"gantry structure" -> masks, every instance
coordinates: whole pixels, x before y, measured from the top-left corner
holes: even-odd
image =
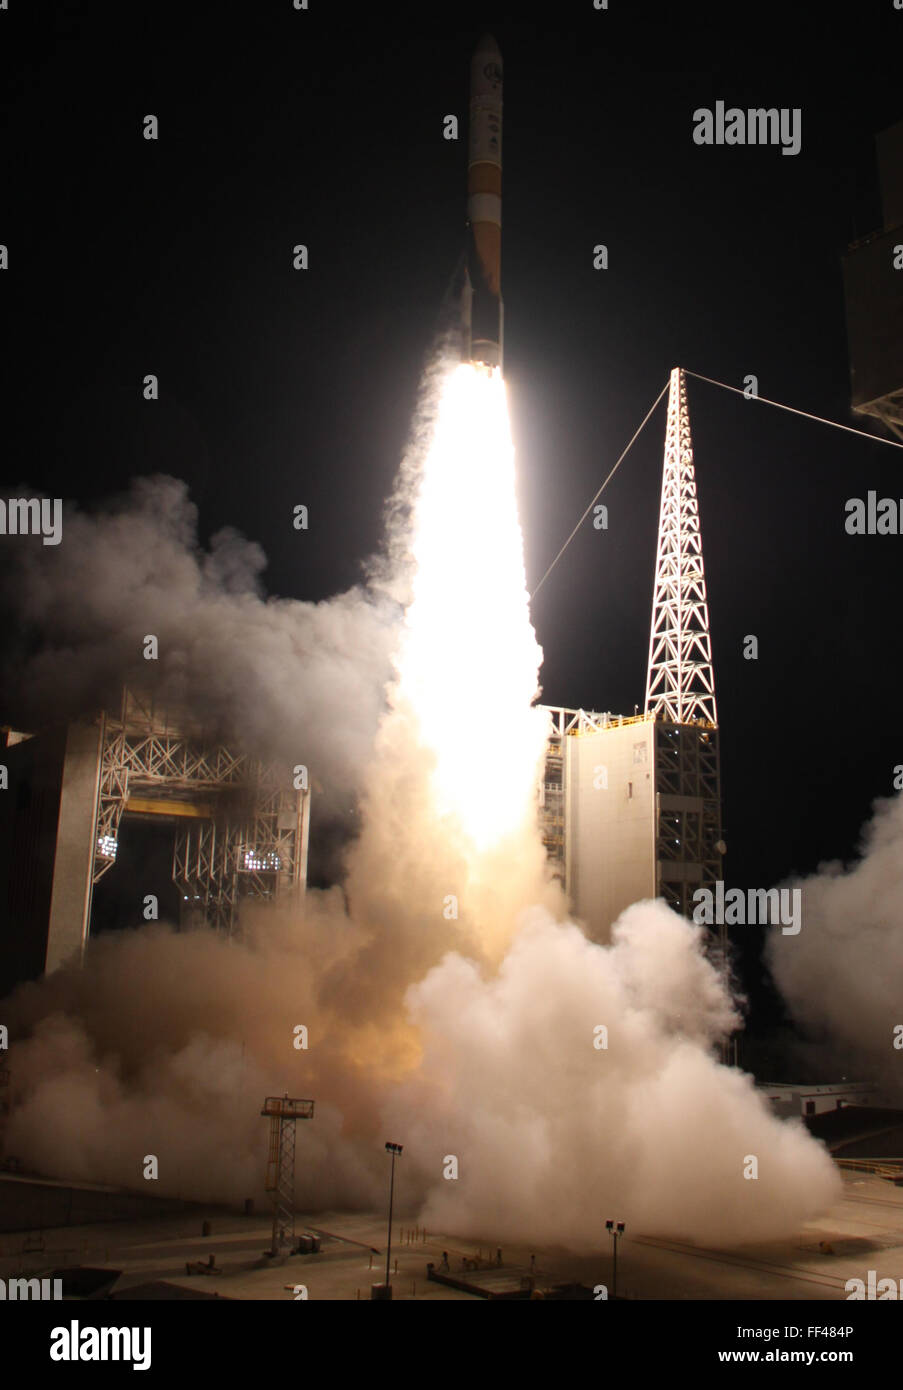
[[[717,727],[715,689],[695,471],[684,373],[677,367],[671,373],[670,382],[645,703],[645,709],[680,725],[698,720]]]
[[[658,874],[660,895],[684,915],[692,915],[692,891],[713,885],[721,875],[722,841],[719,737],[711,638],[693,450],[684,372],[674,367],[670,379],[645,705],[645,714],[656,721],[655,765],[658,800],[657,860],[669,870]],[[673,873],[677,866],[699,866],[699,876]]]
[[[309,790],[295,788],[284,767],[250,758],[228,744],[211,742],[168,708],[158,708],[150,696],[126,688],[118,715],[102,714],[96,826],[92,841],[92,888],[115,864],[120,824],[125,814],[166,818],[174,825],[173,878],[188,912],[203,915],[211,926],[232,933],[242,897],[271,898],[306,885],[309,824]]]
[[[562,882],[575,910],[601,940],[623,908],[644,898],[661,898],[682,915],[692,918],[695,890],[713,885],[721,877],[723,856],[719,743],[713,660],[692,443],[683,370],[675,367],[670,377],[644,713],[624,718],[582,710],[546,707],[550,721],[545,769],[539,795],[541,831],[553,876]]]

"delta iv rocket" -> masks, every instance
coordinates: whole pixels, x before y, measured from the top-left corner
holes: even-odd
[[[464,292],[464,359],[490,367],[502,367],[503,320],[500,278],[501,223],[502,57],[494,38],[487,34],[480,40],[471,62],[467,204],[468,238]]]

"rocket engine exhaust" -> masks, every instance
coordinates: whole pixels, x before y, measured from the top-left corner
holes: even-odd
[[[502,369],[503,319],[500,277],[501,225],[502,57],[496,41],[488,33],[480,41],[471,61],[467,200],[468,230],[464,295],[464,330],[463,361]]]

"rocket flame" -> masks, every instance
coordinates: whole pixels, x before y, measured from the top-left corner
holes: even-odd
[[[542,657],[529,618],[521,533],[516,506],[514,457],[505,390],[500,372],[459,364],[444,381],[435,430],[413,512],[411,546],[416,572],[397,663],[396,707],[404,701],[415,721],[422,745],[432,752],[434,804],[442,817],[455,817],[476,851],[490,850],[521,827],[532,810],[537,765],[544,746],[546,717],[530,705],[538,694],[538,673]]]

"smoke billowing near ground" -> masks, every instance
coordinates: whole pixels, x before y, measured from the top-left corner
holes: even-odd
[[[815,874],[793,882],[801,893],[802,919],[799,935],[772,934],[769,939],[768,964],[794,1018],[819,1050],[848,1074],[857,1065],[863,1080],[875,1079],[903,1104],[900,1028],[903,1023],[903,797],[876,801],[871,820],[863,833],[859,858],[848,866],[836,861],[821,865]]]
[[[159,1156],[158,1192],[236,1200],[260,1193],[264,1153],[262,1096],[280,1092],[316,1098],[316,1117],[299,1131],[298,1200],[304,1209],[373,1208],[384,1200],[386,1137],[405,1144],[399,1202],[437,1231],[595,1250],[602,1242],[597,1217],[610,1208],[635,1231],[742,1242],[790,1234],[837,1198],[840,1183],[826,1151],[797,1123],[778,1122],[746,1075],[718,1064],[718,1044],[739,1022],[738,1003],[704,947],[703,932],[658,903],[636,903],[616,923],[609,947],[588,941],[550,877],[536,822],[535,787],[545,748],[545,718],[535,706],[541,656],[530,624],[505,393],[500,376],[443,360],[433,369],[390,511],[385,555],[371,567],[369,591],[343,603],[363,605],[372,639],[353,681],[369,690],[387,651],[391,670],[361,711],[361,831],[347,857],[342,889],[308,893],[301,902],[247,911],[240,941],[157,926],[93,942],[83,969],[72,966],[20,991],[3,1007],[15,1042],[9,1148],[44,1172],[138,1186],[145,1154]],[[278,684],[278,698],[311,709],[302,671],[280,672],[278,655],[254,676]],[[322,766],[341,767],[347,719],[317,726]],[[288,647],[316,620],[303,604],[279,610],[280,637]],[[322,681],[344,677],[343,658]],[[382,627],[382,612],[404,615]]]

